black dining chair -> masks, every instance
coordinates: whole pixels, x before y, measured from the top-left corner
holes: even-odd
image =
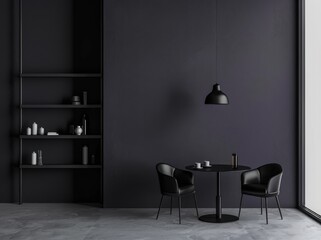
[[[272,164],[267,164],[255,169],[244,172],[241,175],[241,191],[242,193],[240,203],[239,213],[238,217],[240,217],[241,209],[242,205],[243,195],[249,195],[259,197],[261,198],[261,214],[263,214],[262,206],[263,204],[263,198],[265,199],[266,217],[266,222],[268,225],[268,197],[275,197],[281,218],[282,220],[283,218],[278,197],[280,192],[280,188],[283,172],[281,165],[274,163],[270,163]]]
[[[161,194],[162,194],[158,210],[156,219],[158,219],[159,214],[162,202],[164,196],[168,196],[171,198],[170,209],[170,214],[172,214],[172,197],[178,197],[179,219],[179,224],[181,224],[181,197],[186,195],[193,194],[197,217],[198,215],[199,217],[194,184],[194,178],[193,173],[184,170],[178,169],[174,167],[164,163],[160,163],[156,165],[156,169],[158,174],[159,181]]]

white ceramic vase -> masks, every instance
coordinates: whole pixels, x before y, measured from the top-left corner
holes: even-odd
[[[77,126],[75,129],[75,134],[79,136],[80,135],[82,134],[83,130],[80,126]]]

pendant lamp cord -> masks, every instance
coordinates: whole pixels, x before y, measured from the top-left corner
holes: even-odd
[[[217,17],[218,13],[218,0],[216,0],[215,3],[215,52],[216,50],[215,55],[215,79],[217,83],[218,81],[218,15]]]

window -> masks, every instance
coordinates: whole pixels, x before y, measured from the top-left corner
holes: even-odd
[[[301,99],[300,103],[301,107],[300,113],[301,117],[300,128],[300,151],[300,184],[301,188],[300,195],[300,205],[302,209],[315,217],[320,219],[321,211],[321,29],[320,25],[321,21],[321,0],[307,0],[302,1],[301,16],[301,58],[301,72],[300,91]]]

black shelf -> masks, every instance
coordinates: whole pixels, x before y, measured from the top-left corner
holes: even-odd
[[[23,139],[101,139],[101,135],[79,135],[81,136],[75,135],[56,135],[52,136],[44,135],[20,135],[20,138]]]
[[[79,28],[70,24],[73,35],[80,39],[83,35],[90,36],[84,42],[88,47],[84,46],[81,41],[72,41],[73,45],[61,43],[62,46],[72,47],[74,51],[70,62],[66,61],[66,64],[60,62],[60,55],[54,56],[52,60],[43,64],[40,59],[30,62],[28,58],[34,58],[32,52],[34,45],[24,41],[23,32],[27,32],[26,37],[32,33],[41,34],[38,30],[44,30],[24,23],[25,16],[29,16],[22,13],[30,7],[24,9],[28,3],[23,0],[18,0],[19,4],[19,71],[14,79],[19,81],[19,104],[12,106],[19,111],[19,128],[17,132],[21,134],[15,136],[19,141],[19,164],[13,165],[19,169],[19,204],[23,203],[24,188],[29,184],[24,184],[25,179],[31,177],[22,173],[31,169],[97,169],[89,172],[80,171],[75,174],[75,181],[81,181],[82,175],[93,177],[92,182],[93,186],[85,186],[92,189],[93,201],[100,201],[100,206],[104,207],[104,148],[103,144],[104,120],[103,104],[104,94],[103,35],[104,24],[103,19],[104,0],[98,0],[97,4],[90,5],[90,12],[81,2],[72,13],[72,21],[77,21],[78,26],[85,24],[84,28]],[[90,135],[68,135],[67,131],[62,135],[25,135],[25,127],[33,121],[47,122],[53,131],[58,130],[60,126],[67,126],[78,121],[82,114],[86,114],[90,119],[88,127],[93,129]],[[50,155],[60,158],[58,164],[38,165],[24,164],[24,158],[32,152],[40,144],[45,156]],[[84,145],[88,146],[88,153],[95,155],[99,164],[91,165],[82,165],[80,159],[82,155],[82,149]],[[84,105],[73,105],[67,99],[74,95],[79,95],[86,90],[88,94],[88,101],[93,104]],[[77,194],[74,202],[79,202],[87,193],[75,186]],[[82,17],[84,13],[91,17],[95,16],[92,27]],[[48,43],[55,44],[56,38],[50,38]],[[56,117],[56,109],[64,109]],[[62,158],[65,149],[67,153],[66,160]],[[58,171],[52,171],[52,174],[65,174]],[[23,26],[30,26],[32,31],[28,31]],[[64,53],[62,57],[66,56],[68,61],[69,53]],[[66,34],[66,41],[71,37]],[[68,175],[75,173],[66,171]],[[23,52],[23,48],[30,50]],[[86,53],[89,48],[91,54]],[[54,63],[59,60],[58,66]],[[44,11],[51,10],[46,7]],[[39,16],[40,22],[43,16]],[[59,151],[60,145],[64,145]],[[60,32],[63,36],[65,31]],[[49,55],[53,52],[48,51]],[[67,160],[68,156],[72,159]],[[54,69],[67,69],[59,70]]]
[[[22,78],[98,78],[102,77],[102,74],[96,73],[24,73],[20,74],[21,79]]]
[[[27,109],[100,109],[101,107],[101,105],[80,105],[62,104],[24,104],[20,106],[20,108]]]
[[[31,165],[24,164],[20,165],[20,168],[31,169],[99,169],[103,167],[100,165],[82,165],[72,164],[68,165],[66,164],[61,164],[43,165]]]

